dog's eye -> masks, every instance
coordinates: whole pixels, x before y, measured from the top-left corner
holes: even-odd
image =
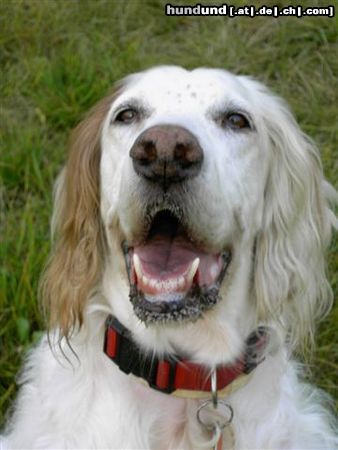
[[[133,122],[137,118],[138,114],[136,110],[131,108],[127,108],[119,112],[115,118],[115,122],[119,122],[128,124],[129,123]]]
[[[224,118],[222,122],[223,127],[228,127],[235,130],[247,128],[251,128],[248,120],[243,114],[237,113],[228,113]]]

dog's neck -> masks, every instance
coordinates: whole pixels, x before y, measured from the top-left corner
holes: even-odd
[[[146,354],[140,349],[132,338],[130,331],[126,328],[114,317],[110,315],[106,321],[106,327],[104,347],[105,354],[126,374],[132,374],[139,379],[145,381],[149,387],[163,393],[185,398],[207,398],[211,390],[211,374],[216,370],[217,388],[219,395],[224,395],[242,385],[245,378],[264,360],[265,352],[270,336],[269,329],[265,327],[259,327],[249,335],[246,341],[245,350],[241,356],[231,364],[221,365],[214,367],[210,367],[195,363],[181,358],[176,355],[171,355],[167,357],[162,357]]]

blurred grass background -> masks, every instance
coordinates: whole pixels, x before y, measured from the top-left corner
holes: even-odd
[[[0,424],[5,411],[16,392],[15,377],[25,352],[40,335],[44,325],[36,294],[39,275],[50,249],[49,226],[53,182],[64,160],[66,143],[69,132],[88,108],[107,92],[113,82],[127,74],[156,64],[179,64],[191,68],[197,66],[219,66],[238,73],[253,75],[267,84],[289,102],[304,131],[313,137],[320,147],[326,176],[333,183],[337,182],[337,156],[338,55],[336,18],[244,18],[229,19],[222,17],[165,17],[164,12],[165,1],[157,0],[128,1],[118,0],[3,0],[0,5],[1,118],[1,278],[0,318]],[[338,306],[319,328],[317,351],[310,363],[313,369],[310,379],[329,392],[338,401],[337,375],[338,371]],[[330,279],[336,294],[338,289],[337,238],[332,245],[328,257]],[[290,1],[263,2],[288,6]],[[325,6],[325,2],[314,0],[311,5]],[[204,0],[203,4],[222,2]],[[247,2],[230,2],[238,6]],[[175,4],[190,4],[181,0]]]

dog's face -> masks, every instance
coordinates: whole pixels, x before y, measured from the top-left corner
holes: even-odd
[[[147,324],[158,322],[165,324],[171,321],[199,319],[202,313],[221,301],[226,302],[226,286],[232,283],[235,272],[243,265],[241,260],[247,258],[246,265],[250,262],[253,241],[262,221],[262,209],[269,157],[260,132],[260,118],[252,103],[251,94],[240,79],[224,71],[203,69],[189,71],[179,68],[159,68],[131,78],[110,109],[103,131],[101,168],[102,192],[102,213],[108,229],[117,219],[120,229],[118,245],[124,249],[130,285],[130,294],[136,315]],[[108,239],[116,240],[115,225],[108,232]]]
[[[60,181],[56,200],[55,219],[60,238],[43,286],[46,299],[63,334],[67,335],[76,322],[81,323],[88,296],[98,284],[112,311],[137,337],[139,342],[158,351],[182,350],[201,360],[216,363],[237,356],[247,336],[257,324],[257,319],[283,326],[293,342],[297,343],[313,330],[314,318],[325,310],[331,299],[324,270],[323,250],[328,241],[332,216],[327,205],[322,174],[316,150],[299,128],[283,102],[254,80],[214,69],[198,69],[190,71],[177,67],[159,67],[126,78],[113,96],[102,101],[75,131],[64,177]]]

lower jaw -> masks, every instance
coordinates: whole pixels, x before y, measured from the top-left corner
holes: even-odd
[[[184,297],[180,296],[169,301],[149,301],[144,293],[138,290],[136,285],[131,285],[129,297],[134,309],[135,315],[147,325],[158,323],[163,323],[185,321],[195,321],[201,317],[202,313],[210,309],[217,304],[220,299],[218,286],[214,286],[206,288],[195,285],[188,291]]]
[[[170,300],[147,298],[147,294],[139,290],[134,282],[130,284],[130,292],[129,297],[134,309],[136,316],[147,325],[162,323],[189,321],[195,321],[201,317],[203,313],[209,310],[217,304],[221,299],[219,292],[220,288],[227,274],[232,258],[232,252],[226,252],[221,256],[223,257],[224,265],[215,283],[209,286],[200,286],[197,284],[193,284],[188,292],[184,294],[180,293],[174,293],[170,294]],[[129,269],[127,262],[127,270]]]

